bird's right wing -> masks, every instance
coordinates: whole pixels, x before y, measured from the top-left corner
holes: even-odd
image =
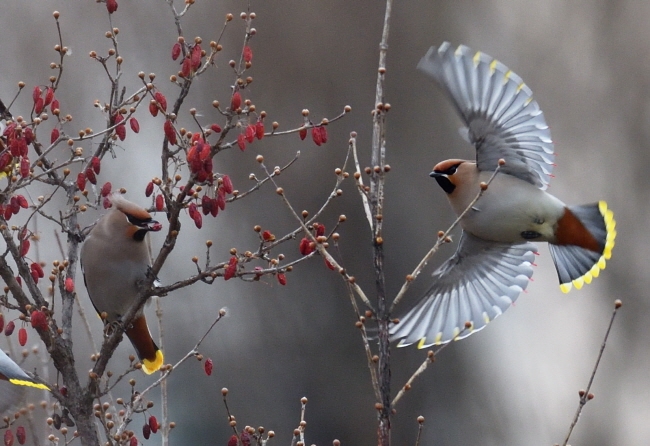
[[[418,69],[436,80],[449,96],[466,125],[464,137],[476,147],[477,167],[483,171],[494,171],[500,158],[507,162],[500,171],[512,175],[543,189],[547,187],[554,164],[554,146],[543,113],[532,96],[532,92],[519,77],[504,65],[485,53],[475,52],[463,45],[454,50],[448,42],[444,42],[439,48],[431,47],[418,64]]]
[[[16,385],[28,386],[48,390],[47,386],[36,381],[30,376],[3,351],[0,348],[0,375],[13,384]]]
[[[464,338],[481,329],[489,322],[504,312],[527,286],[533,271],[532,264],[538,248],[530,242],[514,245],[483,240],[463,231],[457,252],[433,273],[434,283],[422,299],[396,324],[391,326],[390,331],[391,340],[399,342],[399,347],[418,343],[418,348],[424,348]],[[465,329],[465,323],[470,322],[472,327]]]

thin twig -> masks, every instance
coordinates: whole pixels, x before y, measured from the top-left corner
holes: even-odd
[[[225,310],[220,310],[218,317],[217,317],[204,334],[190,351],[185,354],[182,358],[173,365],[165,370],[158,379],[146,388],[135,395],[129,404],[123,417],[124,422],[122,424],[117,430],[116,435],[121,435],[127,427],[131,420],[131,416],[139,403],[143,401],[144,396],[153,389],[159,386],[162,382],[166,380],[173,371],[190,358],[196,356],[199,347],[215,326],[225,315]]]
[[[574,428],[577,424],[582,411],[587,402],[593,399],[593,395],[590,391],[592,385],[600,362],[603,355],[610,332],[619,308],[622,306],[622,302],[618,298],[615,302],[615,306],[604,338],[600,348],[598,356],[590,377],[586,390],[580,390],[579,393],[580,397],[579,404],[566,437],[562,446],[567,446],[570,437]]]

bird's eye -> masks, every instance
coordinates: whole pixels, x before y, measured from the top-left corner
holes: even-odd
[[[147,223],[151,222],[151,218],[145,219],[147,220],[141,219],[129,214],[126,214],[127,221],[134,226],[143,227],[147,226]]]
[[[450,167],[442,172],[440,173],[443,173],[449,176],[455,174],[460,163]]]

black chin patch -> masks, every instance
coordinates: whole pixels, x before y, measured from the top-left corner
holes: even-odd
[[[533,231],[523,231],[521,232],[521,236],[523,239],[530,240],[535,239],[541,237],[541,235],[539,232]]]
[[[133,235],[133,239],[137,241],[143,241],[148,231],[147,229],[138,229]]]
[[[443,175],[438,175],[434,177],[437,182],[444,191],[448,194],[450,194],[454,191],[456,187],[449,179],[449,178]]]

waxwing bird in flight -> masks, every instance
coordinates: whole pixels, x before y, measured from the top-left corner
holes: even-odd
[[[49,390],[48,386],[37,381],[29,375],[17,364],[0,348],[0,379],[7,381],[15,385],[34,387],[40,389]]]
[[[88,294],[98,314],[106,313],[105,324],[121,323],[121,319],[138,298],[140,282],[145,279],[151,263],[149,232],[161,230],[162,225],[153,219],[147,211],[117,194],[113,194],[110,198],[113,208],[100,219],[90,232],[81,249],[81,265]],[[153,340],[142,310],[129,326],[125,327],[125,333],[133,345],[142,364],[142,368],[145,373],[150,374],[159,369],[163,363],[163,354]]]
[[[448,96],[465,124],[462,134],[476,149],[476,160],[452,159],[438,163],[430,174],[444,191],[455,213],[460,216],[477,196],[482,183],[487,183],[495,172],[500,160],[504,161],[485,192],[469,209],[460,221],[462,233],[457,251],[433,273],[434,282],[423,298],[397,323],[390,327],[391,338],[403,346],[417,343],[419,349],[463,338],[480,329],[507,309],[527,286],[533,271],[532,267],[537,248],[532,242],[547,242],[558,274],[561,291],[566,292],[591,282],[605,266],[611,254],[616,234],[613,214],[604,201],[586,205],[568,206],[546,191],[554,164],[554,146],[543,114],[529,89],[518,76],[501,63],[486,54],[461,46],[455,49],[447,41],[438,48],[432,47],[420,61],[418,69],[434,79]]]

